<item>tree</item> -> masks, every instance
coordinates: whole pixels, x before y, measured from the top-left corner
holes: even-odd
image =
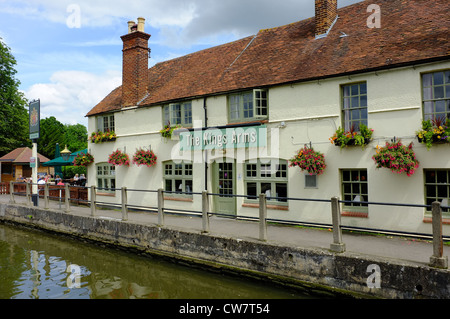
[[[54,159],[56,144],[59,143],[60,147],[64,148],[64,139],[66,131],[65,125],[59,122],[54,116],[40,120],[40,131],[41,129],[40,137],[38,141],[38,153],[45,156],[50,159]]]
[[[64,137],[64,143],[63,147],[66,145],[71,152],[74,152],[86,149],[88,145],[88,136],[87,129],[84,125],[80,124],[76,124],[74,125],[66,125],[66,131]]]
[[[30,146],[29,133],[29,122],[27,106],[28,102],[23,93],[19,91],[20,82],[15,77],[16,71],[15,69],[16,61],[9,48],[3,42],[0,37],[0,155],[3,155],[18,147],[26,146]]]

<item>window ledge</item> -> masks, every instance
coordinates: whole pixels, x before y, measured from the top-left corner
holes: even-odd
[[[268,119],[265,119],[261,120],[254,120],[239,122],[241,121],[236,122],[232,122],[230,121],[226,126],[240,125],[247,124],[264,124],[269,122],[269,120]]]
[[[116,196],[115,193],[96,193],[97,196],[103,196],[114,197]]]
[[[289,209],[289,207],[288,206],[276,205],[267,204],[267,209],[271,209],[278,210],[288,211]],[[259,208],[259,204],[245,203],[243,203],[242,206],[243,207]]]
[[[364,218],[368,218],[368,212],[355,212],[343,211],[341,214],[342,217],[353,217]]]
[[[442,223],[445,225],[450,225],[450,218],[446,217],[448,218],[443,217],[442,219]],[[428,216],[424,217],[423,222],[426,223],[432,223],[432,217],[426,217]]]
[[[193,199],[191,198],[174,197],[170,197],[164,196],[164,200],[174,201],[189,202],[193,202]]]

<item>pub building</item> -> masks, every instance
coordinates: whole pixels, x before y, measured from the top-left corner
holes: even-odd
[[[258,217],[258,196],[261,192],[268,196],[268,219],[316,224],[331,224],[330,203],[292,200],[286,198],[329,199],[336,196],[345,201],[341,205],[342,224],[351,226],[411,233],[431,233],[431,211],[425,207],[404,207],[366,204],[372,202],[429,205],[436,200],[446,206],[450,197],[450,146],[445,138],[445,123],[450,114],[450,68],[448,30],[450,3],[446,0],[427,1],[426,8],[421,0],[400,1],[380,0],[376,6],[369,0],[338,9],[337,0],[315,0],[315,17],[286,25],[260,31],[255,35],[156,64],[149,69],[149,34],[145,33],[143,18],[128,23],[128,33],[123,36],[123,82],[88,113],[89,134],[109,133],[108,138],[89,141],[89,150],[96,161],[88,167],[89,184],[97,187],[97,201],[120,204],[120,187],[136,190],[165,190],[165,207],[201,212],[201,196],[189,193],[207,191],[222,196],[211,196],[211,212],[237,217]],[[374,157],[389,143],[394,145],[400,141],[417,158],[407,172],[396,173],[385,167],[377,167]],[[326,167],[315,174],[289,164],[301,149],[313,149],[324,156]],[[137,207],[156,207],[156,193],[128,191],[128,203]],[[439,143],[426,144],[422,138],[423,120],[435,124],[437,118],[442,132]],[[150,167],[134,165],[132,158],[138,150],[153,151],[157,158],[156,165]],[[129,156],[129,165],[113,166],[108,161],[110,155],[117,150]],[[450,212],[444,208],[444,234],[449,235]],[[339,136],[350,137],[357,145],[344,145]],[[355,142],[357,136],[362,136],[362,143]],[[230,194],[245,195],[240,197],[226,196]]]

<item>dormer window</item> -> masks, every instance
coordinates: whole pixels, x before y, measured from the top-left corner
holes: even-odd
[[[254,120],[262,120],[268,118],[268,94],[267,90],[255,89],[256,90],[238,93],[234,94],[230,94],[228,98],[228,106],[229,122],[231,123],[246,122]]]

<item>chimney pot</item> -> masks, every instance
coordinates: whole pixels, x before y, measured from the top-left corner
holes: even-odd
[[[145,18],[141,17],[140,17],[136,20],[138,20],[138,24],[137,31],[144,32],[145,32]]]
[[[135,23],[134,21],[128,21],[128,33],[131,33],[132,31],[133,25],[134,27]]]

